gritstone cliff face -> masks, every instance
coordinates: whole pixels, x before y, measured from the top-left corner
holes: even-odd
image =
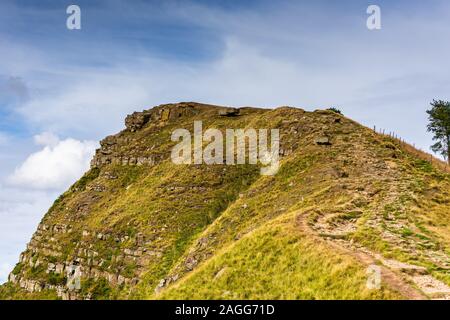
[[[0,288],[0,297],[6,299],[29,298],[95,299],[222,298],[227,299],[266,298],[295,299],[446,298],[450,296],[449,248],[450,240],[450,176],[414,155],[399,141],[379,134],[331,111],[306,112],[302,109],[283,107],[275,109],[227,108],[195,103],[179,103],[159,106],[130,115],[125,119],[126,129],[103,140],[89,171],[57,200],[44,217],[5,285]],[[195,119],[203,121],[204,128],[276,128],[280,130],[280,169],[275,176],[261,176],[256,165],[174,165],[169,158],[174,143],[170,134],[177,128],[192,130]],[[367,285],[367,269],[381,272],[381,284],[375,288]]]

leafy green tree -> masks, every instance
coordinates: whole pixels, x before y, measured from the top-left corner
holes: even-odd
[[[426,110],[429,116],[429,123],[427,127],[429,132],[433,132],[434,135],[433,140],[437,142],[430,147],[434,152],[442,154],[446,158],[450,165],[450,102],[446,101],[438,100],[434,100],[431,104],[432,108],[430,110]]]

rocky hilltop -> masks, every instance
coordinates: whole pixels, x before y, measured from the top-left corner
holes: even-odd
[[[68,190],[57,199],[42,220],[5,285],[0,288],[0,299],[165,299],[169,298],[264,299],[421,299],[450,297],[450,175],[420,157],[401,141],[379,134],[335,112],[322,110],[310,112],[290,107],[271,109],[221,107],[196,103],[179,103],[162,105],[127,116],[124,130],[103,140],[92,161],[90,170]],[[204,128],[264,128],[280,130],[280,169],[275,176],[261,176],[258,165],[205,165],[175,165],[169,155],[176,142],[171,141],[171,133],[179,127],[193,131],[193,122],[202,120]],[[379,272],[381,282],[368,287],[368,272]]]

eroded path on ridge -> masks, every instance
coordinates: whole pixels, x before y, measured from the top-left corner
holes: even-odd
[[[307,220],[307,212],[296,214],[296,225],[304,232],[323,241],[340,251],[352,256],[365,265],[376,265],[380,267],[381,272],[382,282],[408,299],[415,300],[430,299],[441,299],[450,300],[450,288],[446,284],[430,275],[424,267],[403,263],[397,260],[385,259],[382,255],[373,252],[364,247],[353,242],[342,239],[337,239],[325,234],[322,235],[312,228]],[[340,229],[338,235],[343,235]],[[347,230],[354,230],[348,226]]]
[[[371,151],[370,147],[359,144],[350,150],[351,155],[341,154],[354,159],[358,159],[362,171],[353,172],[354,179],[342,179],[337,182],[337,186],[345,186],[347,200],[337,204],[319,206],[319,210],[312,210],[297,214],[297,223],[303,231],[323,240],[332,246],[353,256],[366,265],[376,264],[381,268],[383,282],[399,292],[409,299],[443,299],[450,300],[450,287],[435,277],[424,267],[386,258],[382,255],[369,249],[363,245],[352,240],[352,235],[358,232],[368,230],[383,242],[412,258],[420,257],[422,261],[427,261],[440,270],[450,271],[450,261],[449,257],[437,240],[432,237],[422,237],[412,236],[416,227],[416,218],[411,210],[411,204],[417,196],[414,192],[414,184],[418,181],[416,176],[403,170],[397,162],[380,158]]]

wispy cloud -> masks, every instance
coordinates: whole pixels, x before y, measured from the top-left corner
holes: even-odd
[[[99,26],[85,29],[77,36],[64,35],[63,52],[52,50],[45,52],[35,45],[29,56],[33,64],[26,69],[18,67],[33,90],[31,98],[16,109],[32,126],[62,134],[98,138],[121,128],[126,113],[160,103],[184,100],[196,100],[220,104],[273,106],[290,104],[310,108],[338,105],[349,115],[365,123],[399,131],[404,137],[417,142],[426,148],[431,138],[426,133],[424,111],[432,97],[444,97],[449,88],[448,73],[450,66],[444,53],[450,49],[444,40],[450,37],[447,21],[450,5],[437,0],[424,11],[413,11],[410,6],[382,6],[384,29],[372,33],[365,28],[365,7],[348,1],[344,6],[288,2],[272,5],[268,1],[262,5],[235,10],[191,2],[181,4],[172,2],[159,6],[140,3],[139,9],[117,0],[108,8],[116,10],[123,9],[125,17],[116,19],[116,25],[111,24],[111,13],[101,15],[99,8],[84,9],[92,20],[98,14],[97,24],[120,36],[99,39],[99,45],[91,45],[99,31]],[[216,52],[207,59],[193,60],[183,54],[183,49],[178,46],[179,36],[184,35],[189,42],[206,28],[215,38],[203,37],[196,53],[187,48],[191,56],[201,56],[206,44],[210,43]],[[143,30],[153,27],[164,33],[173,30],[163,54],[146,40],[153,41],[156,32],[149,30],[150,38],[141,37]],[[413,122],[395,123],[390,122],[406,109],[414,116]],[[9,39],[7,47],[21,48],[23,42]],[[186,26],[192,35],[180,31],[180,26]],[[433,49],[437,40],[443,46],[438,50]],[[106,58],[101,64],[98,59],[103,53]],[[164,23],[163,16],[176,23]],[[415,30],[415,37],[409,37],[411,28]],[[145,12],[158,12],[154,18]],[[129,37],[122,36],[125,31],[129,31]],[[170,48],[170,41],[174,41],[174,48]],[[67,53],[68,47],[76,51]],[[129,46],[130,39],[134,39],[133,45]]]
[[[7,134],[0,132],[0,146],[5,145],[9,142],[10,139],[9,138]]]

